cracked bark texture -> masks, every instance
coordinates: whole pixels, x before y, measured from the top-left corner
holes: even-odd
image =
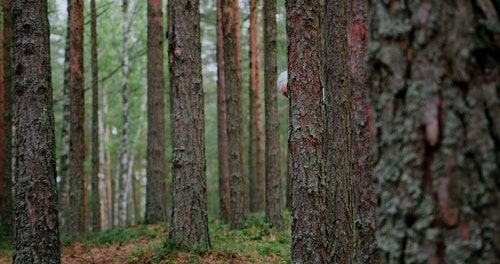
[[[500,27],[498,16],[500,9],[498,2],[487,1],[371,1],[369,20],[370,24],[369,66],[372,72],[371,81],[372,112],[376,121],[376,152],[374,174],[377,180],[377,240],[384,263],[497,263],[500,259],[500,152],[500,103],[499,99]]]
[[[211,249],[208,228],[205,145],[204,132],[204,106],[202,80],[200,26],[199,1],[181,0],[168,2],[168,37],[169,53],[171,118],[172,130],[172,169],[173,207],[171,223],[169,230],[169,237],[178,249],[186,250],[195,248],[203,250]]]
[[[12,3],[13,60],[14,78],[14,117],[16,128],[14,135],[14,198],[15,230],[13,263],[60,263],[60,247],[58,221],[56,173],[54,122],[50,60],[49,27],[46,1],[37,1],[26,6],[25,1],[15,0]]]

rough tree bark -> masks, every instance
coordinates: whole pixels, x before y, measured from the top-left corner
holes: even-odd
[[[328,186],[327,194],[328,218],[327,232],[329,251],[329,263],[355,263],[355,236],[354,215],[355,215],[351,149],[351,128],[350,97],[351,91],[349,86],[347,30],[347,1],[341,0],[325,1],[324,46],[325,45],[324,103],[325,111],[325,137],[324,142],[325,164]]]
[[[372,175],[372,158],[373,140],[372,129],[375,125],[370,115],[370,108],[367,79],[367,67],[365,59],[365,54],[368,43],[368,29],[367,25],[368,5],[368,0],[353,0],[348,2],[347,21],[347,30],[349,53],[349,84],[351,91],[351,117],[352,139],[352,153],[354,188],[356,208],[356,263],[379,263],[380,259],[376,245],[375,236],[375,231],[376,225],[375,218],[375,209],[376,205],[375,194],[375,181]]]
[[[216,12],[217,26],[217,86],[217,111],[218,137],[218,161],[219,183],[219,204],[220,218],[229,224],[230,218],[230,194],[229,183],[228,160],[228,143],[226,119],[227,114],[226,111],[226,104],[224,70],[224,55],[222,26],[223,28],[222,19],[222,15],[221,0],[217,0],[217,8]]]
[[[238,0],[222,0],[221,4],[222,10],[223,37],[224,59],[224,74],[226,97],[226,107],[227,115],[226,119],[228,139],[228,155],[229,159],[228,164],[230,192],[230,225],[231,229],[241,229],[245,222],[245,193],[246,183],[244,175],[243,159],[242,130],[242,86],[240,38]]]
[[[328,251],[326,231],[326,192],[327,184],[324,169],[323,137],[324,123],[322,100],[323,51],[322,10],[323,6],[321,0],[292,0],[286,2],[287,17],[286,24],[288,39],[288,86],[289,108],[289,128],[290,134],[288,143],[289,153],[289,166],[292,196],[291,201],[292,235],[291,241],[292,263],[328,263],[327,257]]]
[[[249,22],[249,66],[250,70],[249,85],[249,135],[250,139],[249,146],[249,183],[250,187],[249,200],[249,210],[253,212],[264,210],[265,206],[265,180],[264,147],[262,122],[261,95],[261,89],[259,39],[259,30],[257,0],[250,0],[249,7],[250,7]]]
[[[202,79],[199,1],[185,0],[168,1],[168,31],[170,82],[171,100],[172,148],[173,209],[171,223],[169,230],[169,237],[178,249],[187,250],[195,247],[202,250],[210,250],[210,242],[208,230],[208,224],[206,178],[206,167],[204,130],[204,105]]]
[[[277,93],[275,86],[277,79],[277,41],[276,18],[276,1],[270,0],[263,0],[264,36],[264,74],[265,96],[265,142],[266,146],[265,151],[265,181],[266,186],[265,190],[266,202],[265,220],[278,230],[283,230],[284,226],[282,214],[281,169],[281,159],[279,119]]]
[[[14,167],[15,233],[13,263],[60,263],[60,247],[58,223],[55,147],[54,119],[52,93],[48,13],[46,1],[36,1],[27,6],[24,1],[12,0],[13,56],[14,82],[15,99],[14,114],[16,129],[14,136],[14,152],[15,160]]]
[[[163,23],[162,0],[148,0],[148,39],[147,43],[148,47],[147,53],[148,61],[148,111],[147,154],[147,179],[146,202],[145,223],[158,223],[167,221],[166,196],[166,178],[165,135],[164,87],[163,46]]]
[[[372,9],[370,13],[370,68],[372,72],[372,87],[373,113],[377,122],[377,157],[374,170],[377,180],[377,239],[384,263],[453,263],[496,263],[500,261],[500,183],[500,101],[499,86],[500,80],[499,5],[490,1],[424,1],[387,4],[383,1],[370,1]]]
[[[99,171],[100,173],[99,164],[99,145],[98,122],[99,90],[98,80],[97,47],[96,22],[96,17],[95,0],[91,0],[90,4],[91,14],[91,61],[92,83],[92,134],[91,157],[92,161],[91,184],[92,191],[91,196],[91,225],[93,231],[101,231],[101,219],[100,203],[101,201],[99,193]]]
[[[84,163],[85,155],[84,132],[84,96],[83,41],[83,0],[70,0],[68,5],[69,25],[69,60],[70,64],[69,85],[69,93],[71,114],[70,137],[70,146],[69,161],[70,165],[69,178],[69,208],[68,223],[69,233],[72,238],[77,241],[81,240],[85,234],[84,207]]]

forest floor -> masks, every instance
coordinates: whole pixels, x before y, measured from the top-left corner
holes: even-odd
[[[63,236],[61,239],[62,249],[61,263],[68,263],[196,263],[232,263],[236,264],[245,263],[289,263],[290,257],[290,229],[289,216],[285,217],[287,230],[279,232],[269,227],[264,221],[263,213],[249,215],[245,227],[240,230],[230,230],[228,225],[216,219],[209,220],[209,229],[212,249],[204,252],[197,249],[185,252],[170,249],[166,240],[168,229],[166,225],[138,225],[127,228],[120,228],[94,233],[88,233],[84,242],[72,242]],[[8,241],[3,240],[0,244],[0,264],[7,263],[12,263],[12,240]]]

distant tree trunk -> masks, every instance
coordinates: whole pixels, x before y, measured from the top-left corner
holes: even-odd
[[[60,245],[58,223],[54,119],[52,93],[48,13],[46,1],[37,1],[27,5],[24,1],[12,0],[13,56],[15,99],[14,115],[16,127],[14,149],[15,161],[14,165],[15,235],[13,263],[60,263]]]
[[[328,187],[327,196],[328,216],[327,233],[329,249],[329,263],[355,263],[355,236],[354,215],[355,215],[351,149],[351,129],[350,96],[348,61],[347,24],[347,1],[341,0],[325,1],[325,40],[325,66],[324,96],[325,118],[325,137],[324,141],[325,149],[325,169],[327,176]]]
[[[249,99],[250,97],[249,110],[249,132],[250,136],[249,153],[249,177],[250,191],[249,196],[250,202],[250,211],[253,212],[264,210],[265,206],[265,182],[264,147],[262,120],[261,97],[261,89],[259,39],[259,30],[257,0],[250,0],[249,31],[249,44],[250,72]]]
[[[100,231],[101,229],[100,203],[101,201],[99,193],[99,171],[100,173],[99,164],[99,145],[98,122],[99,91],[98,82],[97,46],[96,23],[96,19],[95,0],[91,0],[90,4],[91,14],[91,52],[92,84],[92,151],[91,155],[92,163],[92,171],[91,180],[92,188],[91,199],[92,203],[91,224],[93,231]]]
[[[117,197],[118,208],[117,212],[118,222],[118,226],[125,226],[127,222],[127,203],[128,197],[127,186],[129,183],[128,173],[129,161],[129,126],[128,117],[129,113],[128,88],[129,62],[129,51],[128,40],[130,27],[128,21],[128,0],[123,0],[122,5],[122,28],[123,32],[122,53],[123,56],[122,61],[122,121],[123,119],[122,128],[118,172]]]
[[[1,39],[3,39],[3,19],[0,20],[0,52],[1,50],[0,57],[0,110],[3,112],[5,110],[4,99],[5,99],[4,94],[4,89],[10,86],[5,86],[4,79],[3,81],[4,75],[3,46],[3,42]],[[3,153],[5,139],[4,138],[4,131],[6,130],[4,120],[4,115],[0,114],[0,172],[3,175],[4,163],[4,151]],[[0,211],[3,207],[3,202],[5,198],[3,192],[3,185],[4,177],[2,176],[0,179]],[[3,2],[0,2],[0,14],[1,18],[3,18]],[[1,227],[2,221],[0,217],[0,225]],[[0,232],[0,236],[1,234],[4,232]]]
[[[166,194],[166,176],[165,137],[164,82],[163,51],[163,25],[162,0],[148,0],[148,48],[147,52],[148,60],[148,109],[147,164],[147,179],[146,202],[145,222],[153,224],[167,221]]]
[[[103,166],[103,172],[105,176],[106,200],[105,206],[106,216],[106,228],[112,228],[114,224],[114,214],[113,199],[114,195],[113,190],[113,177],[111,172],[110,141],[110,136],[111,132],[109,126],[109,121],[102,120],[103,141],[102,148],[102,152],[101,157]],[[107,86],[104,84],[103,91],[103,106],[102,119],[108,115],[108,111],[109,105],[107,96],[108,92]]]
[[[68,19],[66,40],[65,53],[65,58],[63,68],[64,72],[63,73],[64,77],[63,84],[62,115],[62,123],[60,135],[61,139],[60,147],[60,151],[59,174],[60,180],[58,184],[59,216],[60,229],[63,230],[68,231],[69,225],[68,221],[69,211],[69,164],[70,142],[71,111],[70,107],[69,88],[70,65],[69,56],[69,33],[70,29],[69,24],[69,13],[68,15]]]
[[[70,146],[69,161],[70,165],[69,190],[69,214],[68,219],[69,233],[72,239],[78,241],[84,237],[85,229],[84,202],[84,161],[85,155],[84,132],[84,97],[83,42],[83,0],[70,0],[68,9],[70,30],[69,33],[69,59],[70,63],[69,88],[70,107],[71,111],[70,140]]]
[[[370,38],[374,48],[369,51],[372,91],[373,113],[377,121],[377,157],[373,174],[377,176],[377,242],[386,263],[500,263],[500,187],[499,183],[500,167],[500,55],[498,24],[499,5],[490,1],[438,1],[413,3],[409,5],[388,5],[383,1],[372,0],[370,7],[374,7],[370,13]]]
[[[226,106],[227,116],[226,120],[228,139],[228,167],[230,191],[230,225],[231,229],[241,229],[245,222],[245,195],[246,181],[243,173],[242,128],[242,88],[241,65],[240,35],[239,28],[239,21],[238,0],[222,0],[221,4],[222,12],[223,36],[224,60],[224,74],[226,97]]]
[[[368,6],[368,0],[355,0],[348,1],[347,22],[347,27],[348,45],[350,54],[349,61],[349,84],[351,91],[351,112],[352,144],[353,173],[356,210],[356,232],[357,236],[356,255],[356,263],[380,263],[380,259],[377,248],[375,238],[375,208],[376,204],[375,195],[375,182],[372,173],[372,130],[375,124],[370,116],[370,110],[367,81],[367,68],[365,60],[365,54],[368,43],[368,28],[367,24]]]
[[[169,230],[169,238],[175,243],[176,248],[186,250],[195,247],[205,250],[210,249],[210,242],[208,228],[206,177],[205,169],[206,165],[204,131],[204,107],[202,77],[199,1],[181,0],[168,2],[168,30],[170,82],[170,97],[172,133],[172,149],[173,209],[171,223]]]
[[[276,85],[277,79],[277,41],[276,18],[276,1],[270,0],[263,0],[264,36],[264,75],[265,97],[265,171],[265,193],[266,199],[265,208],[265,220],[278,230],[283,230],[284,226],[282,214],[281,167],[280,128]]]
[[[99,141],[100,146],[99,149],[99,164],[100,162],[99,171],[100,176],[99,179],[99,184],[101,203],[100,201],[101,219],[101,229],[107,229],[111,227],[110,222],[111,216],[111,212],[108,207],[110,202],[109,200],[110,195],[108,192],[108,176],[107,172],[108,168],[108,164],[106,164],[106,154],[105,149],[107,140],[107,136],[104,123],[103,116],[105,113],[104,108],[103,111],[99,113],[98,118],[98,130],[99,135],[102,135],[102,140]],[[106,97],[106,92],[103,90],[103,102]],[[102,104],[105,106],[105,103]]]
[[[230,218],[230,192],[229,183],[228,160],[228,141],[226,119],[227,114],[226,111],[226,104],[224,70],[224,58],[222,12],[221,0],[217,0],[217,9],[216,13],[217,23],[217,83],[217,111],[218,137],[218,161],[219,183],[219,202],[220,218],[229,224]]]
[[[328,263],[327,258],[328,251],[326,231],[326,193],[327,183],[324,170],[323,138],[324,124],[322,97],[323,53],[322,4],[321,0],[312,1],[292,0],[286,2],[288,46],[288,86],[289,108],[289,122],[290,134],[288,144],[290,161],[289,166],[291,182],[291,200],[292,236],[291,241],[292,263]]]
[[[14,215],[12,193],[12,146],[12,122],[13,102],[11,48],[11,15],[10,10],[11,4],[11,0],[3,0],[3,34],[0,34],[3,39],[3,45],[1,51],[3,55],[3,84],[4,90],[3,99],[4,103],[3,114],[3,127],[4,131],[3,138],[3,151],[3,165],[2,174],[3,184],[0,185],[0,189],[4,188],[1,196],[0,194],[1,204],[0,208],[1,216],[0,215],[1,228],[0,233],[6,236],[12,236],[14,233]]]

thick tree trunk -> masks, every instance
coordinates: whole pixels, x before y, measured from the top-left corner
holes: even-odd
[[[281,160],[279,116],[278,109],[277,92],[275,87],[277,79],[277,45],[276,41],[277,37],[276,22],[276,1],[270,0],[263,0],[264,36],[264,58],[265,104],[265,141],[266,145],[265,152],[265,185],[266,207],[265,220],[278,230],[284,229],[282,213],[281,170]]]
[[[355,215],[351,149],[351,128],[350,97],[351,91],[349,86],[347,30],[347,1],[339,0],[332,0],[325,3],[325,80],[324,95],[325,117],[325,137],[324,141],[325,149],[325,168],[327,176],[328,188],[327,194],[328,218],[327,232],[329,243],[329,263],[355,263],[355,236],[354,215]]]
[[[146,202],[145,223],[158,223],[167,221],[166,196],[166,177],[165,138],[164,82],[163,51],[163,25],[162,0],[148,0],[148,49],[147,53],[148,59],[148,115],[147,158],[147,173]]]
[[[231,229],[241,229],[245,222],[245,207],[246,181],[244,176],[242,134],[242,88],[241,65],[240,33],[239,28],[239,21],[238,0],[222,0],[221,5],[222,9],[224,60],[224,74],[226,97],[226,106],[227,116],[226,120],[228,139],[228,156],[229,158],[228,167],[230,190],[230,225]]]
[[[168,30],[170,82],[172,137],[172,149],[173,209],[171,223],[169,230],[169,237],[175,244],[176,248],[186,250],[195,247],[202,250],[210,250],[210,242],[208,230],[208,224],[206,178],[206,167],[204,129],[204,105],[202,79],[199,1],[182,0],[168,2]]]
[[[3,152],[3,165],[2,174],[3,184],[0,185],[0,189],[3,188],[2,196],[0,194],[1,204],[0,208],[1,216],[0,215],[1,228],[0,233],[7,236],[12,236],[14,232],[14,215],[12,193],[12,146],[12,123],[13,101],[12,73],[11,52],[11,16],[10,12],[11,2],[10,0],[3,0],[3,34],[1,35],[3,38],[3,46],[0,52],[3,54],[3,81],[4,91],[3,98],[4,102],[3,117],[4,121],[3,148],[1,149]]]
[[[224,60],[222,12],[221,4],[221,0],[217,0],[217,9],[216,13],[217,19],[217,85],[217,105],[218,149],[218,161],[219,183],[219,217],[229,224],[230,218],[230,192],[229,183],[228,160],[228,141],[226,119],[227,114],[226,111],[226,103],[224,71]]]
[[[16,127],[14,148],[15,164],[14,162],[15,235],[13,263],[60,263],[60,247],[58,223],[55,145],[54,120],[50,61],[49,26],[46,1],[39,1],[26,5],[24,1],[12,0],[13,43],[13,57],[15,100],[14,114]]]
[[[101,229],[100,203],[101,201],[99,193],[99,174],[100,170],[99,165],[99,145],[98,122],[99,91],[98,80],[97,47],[96,22],[96,17],[95,0],[91,0],[90,6],[91,12],[91,54],[92,88],[92,140],[91,157],[92,163],[91,184],[92,188],[91,199],[92,203],[91,204],[92,209],[91,212],[91,225],[93,231],[100,231]]]
[[[130,26],[128,20],[128,0],[123,0],[122,5],[122,28],[123,32],[122,53],[123,57],[122,62],[122,130],[120,148],[118,176],[118,182],[116,190],[117,192],[117,205],[118,207],[117,214],[118,226],[124,226],[127,224],[127,211],[128,189],[127,187],[130,182],[128,170],[129,166],[129,121],[128,123],[129,109],[128,82],[129,72],[129,49],[128,42]]]
[[[265,206],[265,180],[264,147],[262,120],[261,97],[261,89],[259,39],[258,32],[259,32],[257,0],[250,0],[250,12],[249,19],[250,23],[249,30],[249,41],[250,75],[249,96],[250,100],[249,107],[249,132],[250,136],[249,151],[249,184],[250,186],[249,201],[250,212],[254,212],[264,210]]]
[[[84,198],[84,187],[85,189],[84,172],[85,146],[84,141],[84,98],[83,53],[83,0],[70,0],[68,9],[70,30],[69,33],[69,58],[70,64],[69,87],[69,93],[71,114],[70,137],[70,146],[69,161],[70,165],[69,190],[69,212],[68,221],[69,233],[72,238],[77,241],[83,238],[85,231]]]
[[[499,91],[500,75],[500,51],[498,27],[499,5],[490,1],[424,1],[407,5],[387,5],[379,1],[371,1],[372,12],[370,16],[372,49],[369,57],[372,73],[372,86],[373,113],[377,121],[377,157],[373,173],[377,176],[377,241],[386,263],[453,263],[500,263],[500,216],[499,212],[500,190],[499,180],[500,170],[500,99]]]
[[[322,105],[323,89],[322,85],[323,65],[323,48],[322,9],[323,5],[320,0],[314,1],[293,0],[286,2],[287,15],[288,61],[289,128],[290,132],[288,144],[290,161],[289,165],[292,197],[291,202],[292,234],[291,242],[292,258],[292,263],[328,263],[327,255],[328,251],[326,228],[326,218],[327,214],[326,193],[327,183],[324,170],[323,134],[324,128],[324,114]]]
[[[348,2],[347,21],[347,29],[349,52],[349,84],[351,91],[351,116],[353,173],[356,210],[356,263],[379,263],[380,259],[377,248],[375,238],[375,208],[376,204],[375,195],[375,181],[372,175],[372,146],[374,143],[372,137],[372,130],[375,124],[370,116],[370,110],[367,81],[367,68],[365,60],[365,54],[368,43],[368,28],[367,24],[368,6],[368,0],[354,0]]]

